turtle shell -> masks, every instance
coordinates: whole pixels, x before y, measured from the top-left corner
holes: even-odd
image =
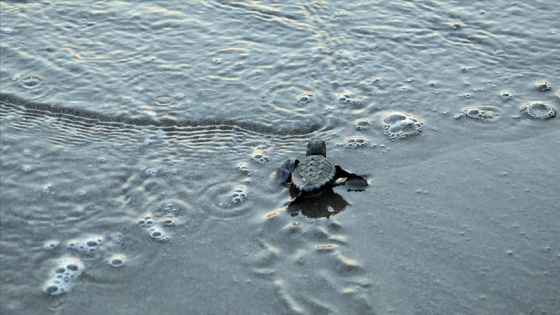
[[[292,175],[292,182],[300,191],[312,191],[320,188],[334,179],[336,171],[335,164],[331,162],[321,155],[310,155],[312,156],[307,156],[301,161],[299,163]]]

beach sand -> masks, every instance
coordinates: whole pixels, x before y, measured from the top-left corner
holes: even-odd
[[[560,121],[557,117],[533,118],[523,110],[530,104],[539,113],[546,109],[560,110],[556,48],[558,27],[553,23],[555,4],[495,2],[491,4],[411,3],[262,4],[182,3],[172,1],[121,7],[111,3],[2,4],[0,124],[1,139],[0,216],[1,271],[0,314],[294,314],[554,314],[560,307],[559,193]],[[305,212],[289,213],[290,191],[274,180],[274,171],[288,158],[302,158],[307,142],[316,136],[327,141],[328,158],[350,171],[366,176],[369,186],[363,191],[349,191],[345,185],[307,201]]]

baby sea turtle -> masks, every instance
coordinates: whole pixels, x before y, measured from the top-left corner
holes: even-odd
[[[361,186],[368,186],[367,181],[361,176],[345,171],[338,165],[332,162],[326,158],[326,146],[325,142],[319,139],[314,139],[309,142],[307,146],[306,155],[301,161],[289,159],[277,170],[276,175],[279,180],[287,184],[291,184],[301,192],[309,193],[317,191],[327,187],[343,185],[350,179],[358,181]]]

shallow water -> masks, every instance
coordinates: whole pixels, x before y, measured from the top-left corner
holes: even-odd
[[[466,3],[455,1],[387,2],[369,1],[348,2],[268,3],[151,1],[147,3],[54,1],[26,3],[1,2],[0,84],[1,178],[1,269],[0,314],[128,314],[171,313],[182,309],[194,314],[286,314],[387,314],[472,314],[555,313],[560,307],[560,247],[557,183],[560,136],[559,117],[535,118],[523,111],[530,102],[543,102],[534,113],[560,109],[558,6],[553,1]],[[315,136],[327,140],[328,157],[354,173],[365,174],[371,184],[365,191],[353,192],[340,187],[309,202],[304,213],[288,213],[289,191],[273,181],[272,172],[289,157],[302,157],[307,141]]]

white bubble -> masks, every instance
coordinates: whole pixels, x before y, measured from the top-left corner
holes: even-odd
[[[164,218],[160,219],[160,221],[163,226],[176,226],[178,224],[176,219],[174,218]]]
[[[116,267],[120,267],[124,265],[127,259],[126,255],[118,253],[119,254],[114,254],[110,256],[105,258],[105,262],[111,266]]]
[[[122,244],[122,233],[118,232],[117,232],[110,234],[110,241],[115,244]]]
[[[348,51],[343,51],[340,55],[341,58],[346,59],[350,59],[354,58],[355,54],[354,52]]]
[[[47,184],[47,185],[43,187],[43,192],[46,194],[52,194],[52,190],[51,192],[52,186],[49,184]]]
[[[145,214],[141,219],[137,220],[137,224],[142,227],[150,227],[154,225],[155,223],[153,216],[154,215],[149,214]]]
[[[512,95],[509,91],[505,90],[502,90],[500,93],[500,97],[504,100],[508,100],[514,97]]]
[[[28,164],[24,165],[23,165],[21,170],[25,173],[28,173],[32,171],[33,169],[34,168],[30,165],[26,165]]]
[[[49,240],[44,242],[43,247],[44,250],[51,250],[59,246],[60,242],[57,240]]]
[[[10,27],[3,27],[2,29],[2,33],[7,34],[11,34],[15,32],[15,29]]]
[[[556,110],[552,106],[545,103],[541,101],[530,101],[521,105],[520,110],[531,117],[536,119],[540,119],[544,120],[554,118],[556,115]]]
[[[149,233],[150,237],[159,241],[168,241],[170,240],[170,236],[160,227],[156,225],[157,226],[154,226],[149,229]]]

